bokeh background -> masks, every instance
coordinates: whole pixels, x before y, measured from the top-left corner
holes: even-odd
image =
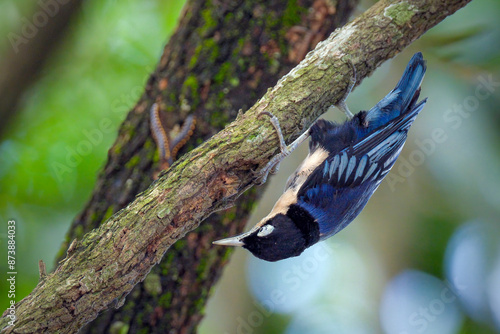
[[[275,263],[257,260],[244,250],[237,250],[209,302],[199,333],[395,333],[500,333],[500,97],[500,2],[495,0],[476,0],[431,30],[394,59],[387,62],[350,95],[348,103],[352,111],[368,109],[393,88],[413,53],[421,50],[427,60],[428,69],[421,95],[430,99],[412,128],[407,143],[396,165],[358,218],[346,229],[332,238],[311,248],[299,257]],[[38,282],[38,260],[43,259],[50,269],[70,222],[89,198],[98,171],[103,165],[119,124],[142,92],[145,81],[156,64],[169,35],[176,25],[183,1],[138,0],[114,1],[88,0],[72,23],[63,43],[44,68],[40,77],[25,94],[15,119],[10,123],[0,145],[0,231],[1,253],[6,254],[8,219],[15,219],[17,224],[17,301],[28,294]],[[0,57],[10,45],[7,36],[33,15],[34,2],[30,0],[0,0]],[[308,152],[304,144],[281,165],[279,174],[271,178],[268,190],[248,224],[253,225],[268,213],[284,186],[286,179]],[[102,126],[103,119],[108,124],[102,132],[104,136],[69,171],[61,172],[56,165],[64,162],[68,153],[86,138],[86,133]],[[2,254],[0,258],[0,307],[3,311],[8,305],[6,284],[7,260]],[[342,122],[342,113],[329,109],[324,118]],[[362,1],[355,15],[367,9],[374,1]]]

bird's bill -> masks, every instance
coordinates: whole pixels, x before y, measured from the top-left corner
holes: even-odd
[[[241,240],[243,239],[247,236],[255,232],[255,228],[248,232],[232,237],[219,240],[213,242],[213,244],[217,245],[228,246],[240,246],[238,247],[244,246],[244,242]]]
[[[217,245],[226,246],[243,246],[244,244],[240,239],[239,237],[233,237],[231,238],[227,238],[219,240],[213,242],[213,244]]]

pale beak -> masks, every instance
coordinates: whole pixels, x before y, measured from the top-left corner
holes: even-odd
[[[240,239],[240,237],[230,237],[232,238],[227,238],[212,242],[216,245],[229,246],[243,246],[244,244]]]
[[[228,246],[244,246],[244,242],[240,241],[243,239],[247,236],[255,232],[256,228],[254,228],[248,232],[232,237],[219,240],[213,242],[213,244],[217,245]]]

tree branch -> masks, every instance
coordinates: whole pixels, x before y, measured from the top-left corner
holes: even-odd
[[[17,305],[18,320],[14,327],[9,327],[6,332],[47,331],[74,332],[114,302],[120,305],[133,286],[142,280],[174,242],[198,226],[200,222],[213,212],[232,205],[237,197],[252,184],[252,171],[262,167],[276,152],[278,145],[273,128],[268,121],[256,119],[255,114],[265,109],[280,117],[283,133],[288,140],[293,139],[332,104],[341,99],[348,85],[351,72],[348,60],[356,67],[358,81],[367,76],[381,63],[394,55],[433,26],[469,2],[468,0],[442,1],[437,3],[432,0],[403,1],[387,0],[376,4],[356,20],[334,33],[323,42],[248,111],[208,141],[184,156],[133,202],[112,217],[99,228],[88,233],[64,262]],[[51,313],[51,323],[45,322],[47,312]],[[7,319],[1,318],[2,328],[7,324]]]

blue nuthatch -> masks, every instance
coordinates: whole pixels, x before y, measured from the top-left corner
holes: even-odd
[[[420,51],[412,57],[396,87],[369,111],[361,111],[352,117],[345,103],[341,101],[339,108],[343,110],[349,118],[346,122],[340,125],[322,119],[318,120],[302,135],[290,145],[286,146],[277,118],[268,113],[280,139],[281,153],[273,158],[267,166],[263,168],[259,178],[265,181],[269,172],[276,168],[280,161],[308,137],[310,137],[309,154],[288,180],[283,194],[278,200],[270,213],[248,232],[231,238],[215,241],[214,245],[241,246],[247,249],[257,257],[269,261],[276,261],[299,255],[308,247],[335,234],[347,226],[362,210],[372,195],[393,166],[401,151],[406,140],[408,131],[413,122],[426,103],[426,99],[417,103],[420,93],[420,86],[426,70],[426,64]]]

